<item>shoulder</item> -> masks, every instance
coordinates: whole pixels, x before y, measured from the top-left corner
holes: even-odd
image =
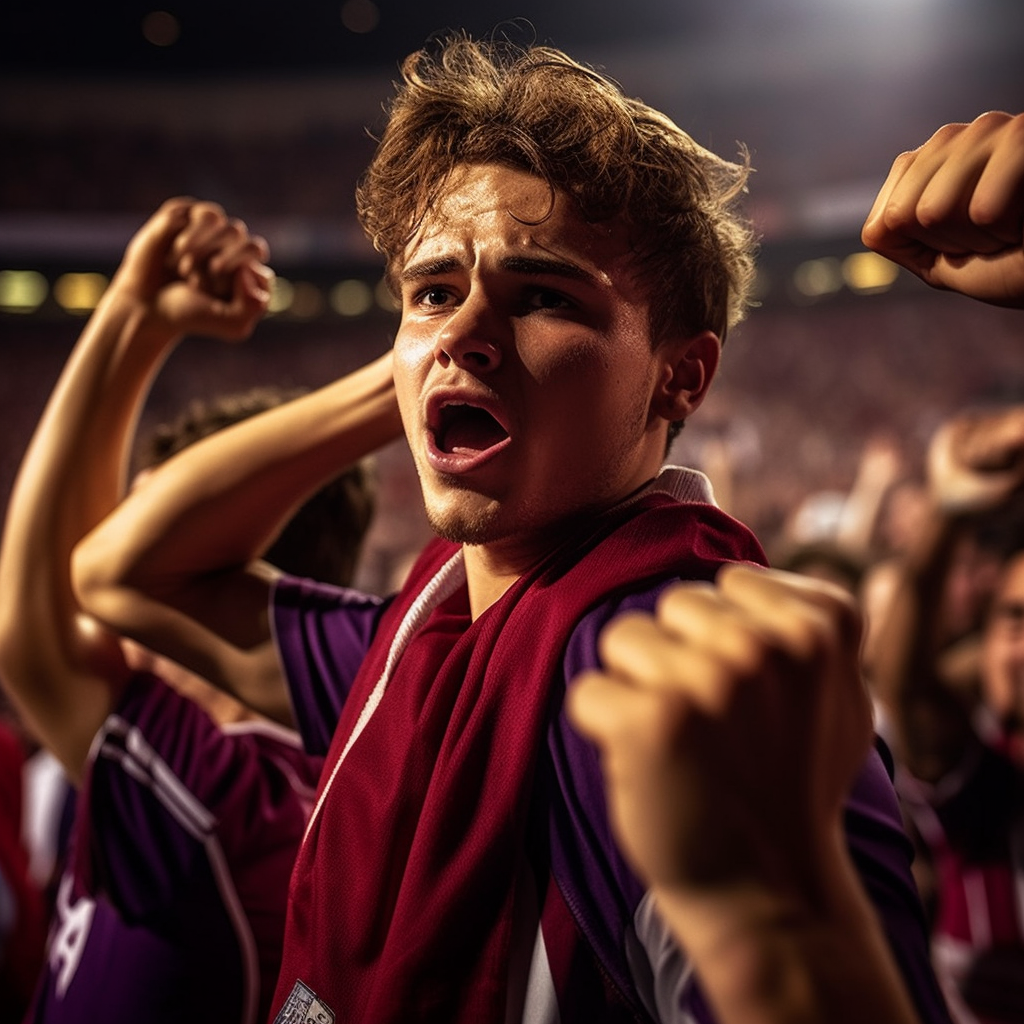
[[[318,636],[325,639],[336,638],[336,643],[357,644],[364,648],[369,645],[380,619],[390,600],[348,588],[342,588],[304,578],[281,576],[276,580],[271,595],[272,624],[277,645],[285,655],[294,647],[305,647]]]
[[[379,615],[381,608],[387,603],[387,599],[348,587],[341,587],[307,578],[281,574],[275,578],[271,594],[271,601],[275,614],[319,613],[328,614],[333,612],[352,615]]]
[[[220,728],[202,709],[154,676],[139,674],[133,680],[97,736],[75,814],[72,864],[82,893],[104,892],[128,920],[143,921],[177,915],[184,894],[219,894],[213,902],[228,904],[237,897],[230,891],[255,879],[283,894],[293,858],[304,829],[320,762],[301,753],[295,736],[271,724]]]
[[[289,690],[295,715],[307,750],[321,755],[326,752],[342,708],[363,660],[377,633],[382,617],[393,601],[347,588],[342,588],[284,575],[276,582],[271,599],[271,616],[274,641]]]
[[[639,611],[652,612],[660,595],[668,586],[678,581],[678,577],[668,576],[661,580],[625,594],[618,594],[605,599],[586,612],[575,626],[569,638],[563,663],[565,680],[569,681],[580,672],[598,667],[597,639],[602,629],[617,616],[627,611]]]
[[[315,787],[320,761],[302,752],[297,734],[274,724],[255,721],[221,728],[201,707],[153,675],[138,674],[131,683],[98,734],[92,752],[87,790],[93,825],[130,838],[132,824],[162,831],[175,827],[201,841],[211,834],[230,844],[233,832],[241,830],[251,840],[265,819],[287,821],[286,809],[291,809],[296,830],[301,827],[310,792]],[[118,806],[118,820],[102,822],[105,807]]]

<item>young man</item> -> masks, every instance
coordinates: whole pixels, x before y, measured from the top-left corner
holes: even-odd
[[[0,676],[22,718],[78,786],[70,846],[58,886],[46,956],[26,1021],[47,1024],[101,1020],[256,1024],[266,1018],[279,966],[289,877],[315,793],[322,759],[305,754],[295,733],[258,717],[196,675],[112,635],[84,615],[72,596],[69,568],[72,546],[121,499],[135,421],[153,373],[184,332],[225,333],[221,323],[208,323],[193,293],[214,291],[243,335],[266,308],[266,281],[257,263],[264,249],[235,226],[224,223],[193,266],[191,283],[167,272],[153,253],[181,236],[187,203],[141,230],[67,364],[29,447],[11,500],[0,555],[0,575],[7,598],[0,619]],[[352,488],[341,478],[316,494],[284,530],[269,555],[299,573],[314,552],[322,575],[344,584],[369,519],[365,484],[358,478]],[[187,418],[153,439],[147,461],[155,462],[201,435],[284,399],[266,388],[192,407]],[[330,516],[336,534],[327,545],[318,544],[317,516]],[[30,990],[36,974],[19,979]],[[133,484],[145,490],[145,472]]]
[[[361,215],[403,300],[394,354],[306,398],[198,445],[169,464],[93,532],[75,553],[76,587],[85,606],[105,623],[181,660],[258,707],[274,664],[262,656],[273,635],[307,747],[328,754],[319,796],[293,875],[284,961],[274,1007],[274,1021],[787,1021],[942,1020],[893,792],[870,740],[870,715],[855,663],[859,632],[850,604],[830,589],[756,568],[762,551],[746,530],[719,512],[699,474],[660,470],[670,429],[697,409],[716,370],[722,336],[741,314],[751,270],[749,235],[730,210],[745,173],[704,151],[665,118],[552,49],[508,54],[456,38],[436,57],[413,55],[378,152],[358,195]],[[397,433],[399,409],[436,532],[401,593],[384,604],[270,575],[257,559],[289,508],[324,478]],[[199,203],[182,240],[194,251],[224,215]]]

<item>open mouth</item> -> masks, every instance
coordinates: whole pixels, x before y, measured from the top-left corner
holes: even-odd
[[[467,404],[453,403],[444,405],[439,412],[438,423],[434,430],[435,442],[440,452],[447,454],[470,455],[482,452],[492,448],[509,438],[509,433],[492,414],[482,408]]]

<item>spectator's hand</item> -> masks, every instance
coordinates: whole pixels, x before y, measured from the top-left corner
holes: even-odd
[[[605,671],[585,673],[570,690],[569,708],[573,721],[601,750],[613,823],[624,852],[657,896],[686,909],[682,917],[695,923],[697,946],[731,919],[758,912],[764,904],[808,907],[840,873],[841,807],[870,746],[871,708],[857,668],[861,625],[852,600],[836,588],[792,574],[746,566],[729,566],[721,571],[717,585],[680,584],[665,592],[654,615],[626,614],[608,625],[599,642]]]
[[[910,270],[934,287],[953,290],[993,304],[1024,308],[1024,116],[990,111],[968,124],[949,124],[940,129],[922,147],[898,156],[863,227],[862,239],[867,246]]]
[[[929,489],[936,504],[947,514],[973,514],[996,509],[1002,505],[1024,485],[1024,405],[990,413],[967,413],[950,420],[941,426],[930,442],[927,461]]]
[[[263,238],[250,234],[242,221],[228,217],[219,205],[178,197],[164,203],[131,240],[110,288],[113,293],[128,296],[159,324],[179,334],[202,334],[235,341],[249,336],[268,306],[273,273],[265,264],[269,250]]]
[[[866,486],[876,490],[885,490],[900,479],[904,471],[904,460],[900,446],[892,437],[880,434],[869,437],[862,450],[858,466],[858,479]]]

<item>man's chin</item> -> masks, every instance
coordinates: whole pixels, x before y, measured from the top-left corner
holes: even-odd
[[[473,514],[462,511],[435,512],[428,509],[427,514],[428,523],[436,535],[453,543],[473,545],[487,544],[504,538],[508,532],[500,527],[495,509],[485,509]]]

